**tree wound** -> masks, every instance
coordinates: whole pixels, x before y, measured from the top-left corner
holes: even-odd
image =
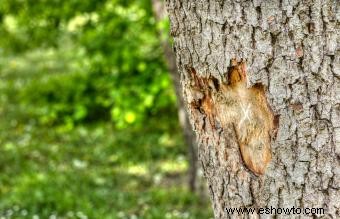
[[[274,115],[267,102],[263,85],[258,84],[250,88],[246,87],[246,77],[245,64],[234,62],[228,74],[228,83],[222,83],[218,84],[214,79],[197,77],[195,69],[189,69],[194,82],[192,88],[187,90],[198,90],[202,91],[202,95],[198,99],[196,94],[192,94],[193,98],[188,100],[191,106],[196,105],[200,105],[201,113],[206,115],[213,127],[216,122],[220,123],[222,128],[233,127],[236,133],[242,158],[247,168],[251,170],[254,174],[260,175],[264,174],[267,166],[271,159],[271,151],[270,146],[271,136],[275,136],[275,131],[278,124],[277,119]]]

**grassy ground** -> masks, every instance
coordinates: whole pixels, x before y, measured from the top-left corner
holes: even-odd
[[[178,127],[173,128],[156,126],[151,122],[142,129],[115,130],[109,122],[101,122],[71,127],[43,125],[30,113],[45,107],[32,103],[23,103],[20,98],[26,87],[32,85],[39,87],[49,78],[59,74],[63,74],[73,67],[67,64],[70,58],[64,53],[37,51],[17,57],[1,58],[0,63],[0,218],[97,218],[101,219],[130,218],[210,218],[212,214],[208,200],[202,200],[187,189],[185,174],[188,166],[185,156],[185,149]]]

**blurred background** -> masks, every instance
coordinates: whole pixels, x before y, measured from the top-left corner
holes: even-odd
[[[139,0],[0,0],[0,218],[114,218],[212,218],[212,212],[202,177],[196,176],[197,168],[192,136],[182,130],[188,130],[181,99],[176,97],[180,94],[169,38],[169,22],[164,16],[163,1]]]

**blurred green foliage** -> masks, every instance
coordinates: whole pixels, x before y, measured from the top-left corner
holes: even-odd
[[[0,7],[0,189],[0,218],[142,218],[208,218],[212,216],[209,203],[190,193],[186,185],[186,173],[187,169],[186,150],[178,123],[175,102],[175,97],[160,47],[160,38],[165,36],[159,34],[159,29],[168,30],[168,21],[156,23],[152,15],[150,0],[128,1],[122,0],[1,0]]]
[[[48,107],[35,112],[43,124],[54,124],[60,122],[69,126],[80,122],[112,119],[117,128],[123,128],[130,124],[140,125],[148,121],[147,116],[157,116],[161,112],[167,112],[174,113],[175,97],[171,89],[171,85],[164,62],[159,44],[159,36],[149,1],[82,1],[78,0],[68,1],[53,0],[55,1],[3,0],[1,6],[2,21],[0,46],[5,53],[22,53],[37,48],[45,48],[64,49],[67,54],[61,59],[73,59],[75,66],[70,73],[47,78],[43,86],[38,86],[39,82],[33,83],[27,89],[22,98],[27,102],[35,102],[39,104],[49,103]]]

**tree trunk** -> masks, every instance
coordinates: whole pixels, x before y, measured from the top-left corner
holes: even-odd
[[[337,0],[313,1],[262,0],[245,1],[199,0],[166,0],[171,23],[171,33],[174,38],[174,48],[177,54],[177,62],[181,76],[181,82],[191,122],[197,134],[199,145],[199,157],[209,187],[215,218],[225,218],[242,216],[229,214],[225,209],[234,207],[275,208],[325,208],[324,218],[339,218],[340,204],[339,178],[340,132],[340,61],[338,44],[339,40],[339,6]],[[290,215],[297,217],[306,217],[311,215]],[[262,218],[269,215],[257,215]]]
[[[190,124],[189,118],[185,108],[185,105],[180,82],[180,76],[177,70],[176,60],[176,56],[171,47],[168,38],[165,38],[161,41],[164,52],[166,61],[168,68],[173,84],[177,99],[178,116],[180,125],[183,131],[184,139],[187,146],[188,152],[189,167],[188,172],[188,183],[190,191],[194,192],[196,190],[197,168],[197,160],[198,162],[197,153],[197,146],[196,142],[195,135]],[[152,4],[155,17],[158,22],[163,20],[166,16],[165,6],[162,0],[152,0]],[[160,33],[160,38],[164,37],[164,33]]]

